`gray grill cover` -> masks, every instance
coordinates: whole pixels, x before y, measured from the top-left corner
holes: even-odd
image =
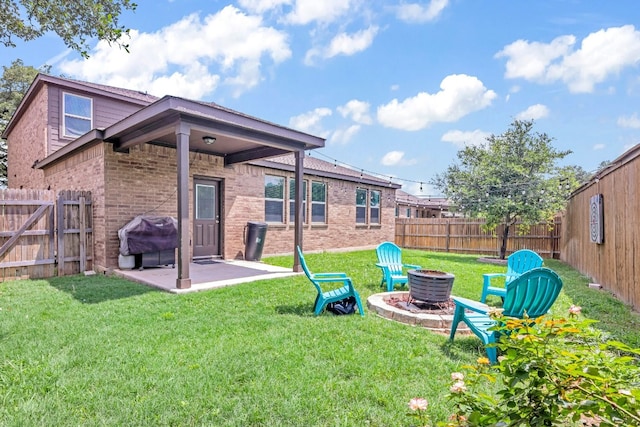
[[[149,216],[138,216],[128,223],[117,232],[120,239],[120,253],[125,256],[166,250],[176,248],[178,245],[177,220],[171,217]]]

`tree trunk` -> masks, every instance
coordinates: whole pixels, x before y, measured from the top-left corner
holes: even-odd
[[[499,256],[500,259],[504,260],[506,255],[507,243],[510,225],[506,222],[504,229],[500,251]]]

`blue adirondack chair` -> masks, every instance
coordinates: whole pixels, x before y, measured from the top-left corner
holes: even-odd
[[[503,315],[518,318],[523,318],[525,313],[529,318],[534,319],[547,313],[550,308],[557,298],[563,286],[562,280],[555,272],[547,268],[539,267],[525,272],[507,284],[503,306]],[[497,323],[488,316],[488,312],[493,308],[481,303],[472,300],[459,297],[452,297],[455,303],[455,310],[450,333],[450,340],[453,340],[459,322],[464,322],[474,334],[480,338],[485,346],[487,355],[492,364],[497,361],[497,349],[490,345],[496,342],[498,338],[497,332],[488,330]]]
[[[301,249],[297,245],[297,251],[299,256],[300,262],[305,274],[315,287],[317,291],[317,296],[314,303],[314,315],[319,315],[329,303],[340,301],[351,296],[355,298],[360,315],[364,316],[362,304],[358,293],[353,286],[352,280],[344,273],[311,273],[307,266]],[[321,283],[342,283],[341,287],[326,291],[322,290]]]
[[[506,293],[505,289],[506,285],[523,273],[534,268],[542,267],[543,263],[543,259],[535,252],[527,249],[523,249],[515,252],[507,258],[507,273],[488,273],[483,275],[483,286],[481,298],[480,302],[485,303],[488,295],[497,295],[504,299]],[[504,276],[505,287],[491,286],[491,279]]]
[[[382,242],[376,249],[376,251],[378,262],[376,266],[382,269],[382,276],[381,287],[386,283],[388,293],[389,292],[393,291],[396,284],[403,285],[407,283],[408,279],[404,271],[406,269],[420,269],[421,267],[417,265],[407,264],[402,264],[402,253],[400,248],[392,242]]]

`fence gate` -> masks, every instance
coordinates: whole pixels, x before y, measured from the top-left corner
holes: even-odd
[[[91,193],[80,191],[61,191],[57,196],[54,190],[24,190],[8,189],[0,191],[0,281],[30,278],[44,278],[59,275],[75,274],[92,269],[93,250]]]

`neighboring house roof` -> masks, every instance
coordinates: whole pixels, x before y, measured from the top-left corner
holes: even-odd
[[[337,179],[364,184],[380,186],[384,186],[395,189],[401,188],[401,185],[369,175],[353,169],[341,166],[336,163],[331,163],[317,158],[312,155],[307,155],[304,159],[304,173],[314,175],[321,177]],[[291,155],[280,156],[251,162],[251,164],[281,170],[293,171],[295,167],[295,156]]]
[[[396,200],[399,204],[414,205],[422,208],[441,209],[439,208],[448,209],[450,204],[448,199],[443,197],[433,197],[429,196],[425,197],[417,197],[399,189],[396,193]]]

